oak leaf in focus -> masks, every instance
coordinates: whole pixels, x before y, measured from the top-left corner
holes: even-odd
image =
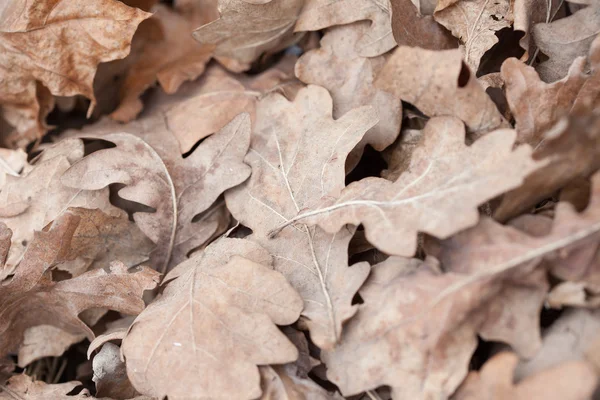
[[[25,374],[17,375],[11,377],[6,384],[0,385],[0,400],[7,400],[21,399],[28,400],[45,400],[49,399],[60,400],[75,400],[90,399],[89,391],[84,389],[76,395],[69,395],[72,391],[82,384],[78,381],[74,381],[56,384],[51,384],[41,381],[37,381]]]
[[[52,95],[68,96],[83,95],[91,100],[90,112],[94,106],[93,81],[98,64],[125,57],[129,53],[131,39],[138,25],[151,15],[138,9],[129,7],[116,0],[67,1],[45,0],[27,3],[17,0],[7,0],[0,7],[0,105],[3,109],[3,117],[15,127],[15,132],[9,133],[1,139],[5,145],[23,147],[30,141],[41,138],[47,129],[44,120],[53,105]]]

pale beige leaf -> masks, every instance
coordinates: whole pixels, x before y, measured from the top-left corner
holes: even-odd
[[[374,79],[383,66],[385,60],[383,56],[368,58],[360,56],[356,51],[356,44],[367,28],[367,23],[362,22],[338,27],[331,28],[321,40],[321,48],[313,50],[303,55],[296,64],[295,69],[296,76],[305,83],[323,86],[330,92],[333,100],[333,117],[337,119],[352,109],[360,106],[371,105],[376,111],[379,117],[379,123],[369,130],[350,155],[350,164],[356,164],[362,153],[365,145],[369,144],[375,149],[380,151],[391,145],[398,135],[402,118],[402,108],[400,99],[373,86]]]
[[[450,30],[455,37],[460,39],[464,52],[464,58],[469,67],[477,72],[482,55],[499,41],[495,32],[512,25],[513,20],[511,2],[507,0],[459,0],[450,2],[452,4],[439,3],[434,13],[435,20]]]
[[[509,126],[492,101],[478,82],[473,71],[462,61],[463,57],[460,50],[433,51],[403,46],[399,46],[391,56],[376,80],[376,86],[391,93],[412,104],[428,116],[452,115],[460,118],[475,135],[480,135],[495,129]]]
[[[107,328],[102,334],[98,335],[94,339],[90,344],[87,351],[87,356],[89,360],[93,352],[97,349],[101,347],[106,343],[115,340],[122,340],[126,335],[129,329],[135,318],[133,316],[129,316],[107,323]]]
[[[563,2],[559,0],[514,0],[513,7],[514,20],[513,29],[525,33],[519,42],[522,48],[526,51],[522,58],[526,60],[535,54],[537,47],[532,34],[533,27],[537,24],[542,23],[546,23],[553,20]]]
[[[0,385],[0,400],[46,400],[50,399],[57,400],[74,400],[89,399],[90,395],[88,391],[84,389],[76,395],[67,395],[77,387],[81,385],[79,381],[74,381],[57,384],[48,384],[42,381],[36,381],[27,375],[22,374],[13,376],[6,383]]]
[[[26,329],[24,333],[23,342],[18,351],[18,365],[23,368],[36,360],[46,357],[56,357],[60,356],[72,345],[85,339],[86,335],[81,333],[77,333],[73,334],[51,325],[36,325]]]
[[[249,151],[244,161],[252,167],[251,179],[226,194],[226,203],[235,218],[254,232],[249,238],[267,249],[275,259],[274,268],[281,272],[301,295],[305,303],[303,314],[313,341],[321,348],[332,348],[339,338],[343,322],[355,313],[356,307],[351,304],[352,298],[368,274],[369,266],[362,263],[348,268],[347,248],[354,229],[344,229],[332,236],[318,228],[299,225],[285,228],[275,239],[269,237],[270,231],[325,195],[338,195],[344,186],[346,156],[359,143],[366,131],[378,122],[371,106],[353,109],[337,120],[332,119],[332,100],[325,89],[311,85],[299,92],[292,103],[279,94],[268,95],[259,102]]]
[[[249,254],[239,254],[235,245],[243,239],[221,239],[207,248],[207,254],[185,261],[188,266],[180,276],[168,283],[161,297],[149,305],[138,317],[123,342],[122,346],[129,377],[136,389],[144,394],[172,399],[189,399],[192,392],[194,398],[221,398],[254,399],[261,395],[257,365],[278,364],[292,361],[298,357],[298,351],[274,325],[289,325],[297,319],[302,308],[302,300],[281,274],[266,266],[243,257]]]
[[[392,14],[390,0],[307,0],[295,26],[295,32],[308,31],[313,31],[363,20],[370,20],[371,24],[369,29],[361,35],[355,45],[357,54],[363,57],[375,57],[383,54],[395,47],[396,43],[393,35],[391,22]]]
[[[247,64],[247,69],[250,63],[257,59],[264,51],[282,49],[294,41],[293,31],[298,15],[304,4],[304,0],[273,0],[256,3],[242,0],[218,0],[218,6],[220,18],[198,28],[193,34],[194,38],[202,44],[215,45],[215,55],[231,58],[243,64]]]
[[[97,355],[93,359],[93,372],[94,374],[92,379],[96,387],[96,396],[109,398],[119,400],[124,400],[133,398],[138,394],[131,384],[127,376],[125,364],[121,359],[120,348],[112,343],[105,343]]]
[[[261,386],[263,393],[259,400],[301,400],[305,399],[310,400],[342,400],[343,398],[336,393],[331,394],[308,378],[299,378],[292,373],[284,366],[268,366],[260,368],[261,380]]]
[[[512,150],[515,137],[514,130],[500,130],[487,134],[470,146],[466,146],[464,126],[456,117],[438,117],[430,120],[424,129],[422,146],[413,152],[408,170],[393,183],[383,178],[370,177],[351,183],[338,195],[332,194],[324,197],[321,204],[299,214],[285,222],[282,227],[297,222],[317,224],[329,233],[338,232],[345,224],[364,225],[367,240],[380,250],[388,254],[412,256],[417,249],[417,233],[422,232],[441,238],[445,238],[461,230],[476,224],[479,218],[477,206],[521,184],[526,175],[540,166],[531,159],[531,150],[528,145]]]
[[[51,107],[44,112],[39,111],[49,106],[48,95],[38,96],[40,90],[56,95],[69,96],[80,94],[91,100],[90,110],[94,107],[95,99],[92,86],[96,69],[99,63],[125,57],[129,52],[131,39],[139,23],[151,15],[138,9],[129,7],[118,1],[112,0],[60,1],[45,0],[27,3],[17,0],[6,0],[0,9],[0,104],[5,110],[4,117],[15,126],[17,132],[3,139],[5,144],[23,146],[30,141],[41,137],[46,131],[38,119],[38,113],[42,122]]]

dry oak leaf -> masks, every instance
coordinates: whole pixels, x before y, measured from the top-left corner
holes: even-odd
[[[295,68],[296,76],[305,83],[323,86],[330,92],[333,100],[333,117],[337,119],[354,108],[366,105],[372,105],[380,119],[379,123],[368,131],[349,157],[355,161],[350,164],[356,164],[362,154],[365,145],[369,144],[376,150],[380,151],[392,144],[398,135],[402,118],[402,109],[401,100],[397,97],[374,87],[373,82],[376,76],[383,66],[385,60],[383,56],[368,58],[360,56],[356,51],[355,46],[367,27],[366,22],[359,22],[353,24],[331,28],[321,40],[321,48],[306,52],[297,62]]]
[[[522,186],[509,192],[503,196],[501,204],[494,212],[494,216],[497,220],[505,221],[521,213],[565,186],[576,178],[588,177],[600,168],[600,115],[589,114],[584,116],[577,115],[561,119],[547,132],[540,145],[538,145],[533,154],[534,159],[541,160],[545,164],[527,176]]]
[[[74,278],[56,282],[52,280],[51,270],[67,257],[72,257],[71,246],[71,239],[81,217],[67,212],[53,222],[48,231],[36,232],[22,260],[15,270],[12,278],[3,281],[0,292],[0,355],[16,350],[23,339],[24,333],[29,327],[37,325],[52,325],[71,333],[84,333],[91,341],[94,336],[91,330],[79,317],[80,313],[91,308],[105,308],[129,314],[137,314],[144,309],[143,292],[155,287],[159,279],[158,273],[145,267],[130,273],[123,264],[118,262],[111,263],[110,272],[100,269],[88,272]],[[6,250],[10,240],[10,232],[5,225],[0,225],[2,232],[2,249]],[[5,259],[5,251],[0,258]]]
[[[304,0],[278,0],[256,1],[234,0],[218,0],[218,10],[221,18],[202,26],[193,32],[193,37],[202,44],[215,46],[215,55],[230,58],[243,66],[239,69],[246,70],[264,51],[274,51],[285,48],[297,39],[297,35],[293,35],[293,29],[299,14],[304,4]]]
[[[391,386],[393,399],[418,399],[447,398],[456,388],[467,374],[469,361],[477,345],[477,332],[482,323],[492,322],[497,318],[487,307],[496,300],[509,276],[499,274],[486,282],[480,282],[449,294],[440,300],[440,294],[448,288],[465,281],[471,275],[456,273],[440,273],[432,260],[407,259],[393,256],[373,267],[371,274],[359,293],[364,302],[359,307],[357,314],[345,325],[341,340],[333,350],[322,352],[322,359],[327,366],[327,377],[340,388],[343,395],[348,396],[385,385]]]
[[[118,108],[111,113],[112,118],[121,122],[128,122],[135,118],[144,107],[140,98],[143,92],[157,81],[165,92],[169,94],[175,93],[183,82],[194,80],[202,74],[213,53],[214,47],[210,45],[201,45],[191,37],[191,32],[200,25],[210,22],[218,17],[216,0],[178,0],[173,7],[158,5],[153,9],[154,14],[150,20],[142,26],[134,38],[134,47],[137,41],[143,42],[136,49],[138,58],[129,69],[121,88],[121,100]]]
[[[542,371],[518,383],[514,384],[513,372],[518,362],[518,357],[514,354],[506,352],[497,355],[486,362],[480,371],[474,371],[469,374],[465,381],[452,398],[454,400],[529,400],[533,399],[562,400],[586,400],[591,398],[597,383],[597,377],[592,365],[582,361],[567,362],[550,369]]]
[[[509,126],[492,101],[475,77],[475,73],[462,61],[463,57],[460,50],[431,51],[423,49],[401,46],[394,51],[379,75],[375,83],[376,86],[399,97],[404,101],[411,103],[428,116],[452,115],[461,119],[467,126],[470,132],[480,135],[495,129]]]
[[[348,267],[347,249],[354,229],[344,229],[334,234],[328,234],[320,229],[300,224],[285,228],[274,238],[270,238],[270,231],[328,193],[338,195],[344,186],[345,172],[344,167],[348,153],[359,143],[366,131],[378,122],[371,106],[364,106],[350,111],[335,121],[332,117],[332,99],[324,88],[310,85],[298,92],[294,101],[290,102],[277,93],[269,95],[258,102],[250,149],[244,161],[253,168],[250,180],[225,194],[227,205],[234,217],[254,232],[247,238],[260,244],[274,256],[274,268],[283,274],[302,297],[305,303],[303,316],[314,343],[323,348],[333,348],[341,333],[342,323],[355,313],[357,307],[352,304],[352,298],[368,274],[368,264],[364,263]]]
[[[531,159],[531,147],[524,145],[512,151],[516,133],[511,130],[497,130],[482,137],[469,147],[465,143],[465,130],[461,121],[453,117],[437,117],[430,120],[423,131],[422,145],[413,152],[407,172],[401,174],[394,183],[383,178],[369,177],[352,183],[339,193],[323,197],[321,204],[300,213],[281,225],[285,226],[298,222],[317,224],[327,232],[336,233],[346,224],[364,225],[367,240],[384,253],[410,257],[415,253],[417,246],[417,232],[423,232],[443,239],[461,230],[476,224],[479,218],[478,205],[522,184],[523,178],[540,166]]]
[[[17,0],[5,0],[0,7],[0,103],[5,110],[4,116],[9,123],[20,122],[14,127],[19,132],[2,139],[9,144],[21,146],[34,139],[40,138],[45,132],[37,121],[30,121],[40,108],[48,107],[49,102],[45,94],[38,103],[38,83],[55,95],[64,96],[83,95],[91,100],[90,111],[94,106],[93,79],[99,63],[126,57],[130,50],[130,41],[139,23],[151,15],[138,9],[129,7],[118,1],[112,0],[63,1],[45,0],[27,3]],[[26,118],[17,118],[20,114]]]
[[[314,31],[338,25],[348,24],[366,19],[371,21],[369,28],[360,36],[355,44],[357,54],[363,57],[375,57],[386,53],[397,45],[392,32],[392,13],[390,0],[307,0],[295,26],[295,32],[308,31]]]
[[[140,228],[156,245],[153,262],[159,271],[165,272],[169,265],[175,265],[185,259],[190,252],[201,246],[223,227],[220,221],[227,216],[224,204],[217,199],[225,190],[241,183],[250,175],[250,169],[242,162],[250,142],[250,120],[247,114],[240,114],[217,133],[208,138],[186,158],[182,158],[176,140],[171,133],[170,119],[160,111],[122,129],[135,134],[115,133],[115,125],[92,127],[91,134],[82,133],[81,137],[102,139],[114,143],[116,147],[97,151],[77,162],[63,175],[61,181],[70,187],[89,190],[98,190],[116,182],[126,185],[118,192],[122,198],[154,208],[156,212],[138,212],[134,214],[134,219]]]
[[[532,34],[533,26],[539,23],[547,23],[553,20],[560,8],[563,2],[558,0],[514,0],[512,7],[513,9],[514,22],[513,27],[514,31],[522,31],[524,35],[519,42],[520,46],[525,50],[525,54],[520,59],[526,60],[534,55],[538,49]]]
[[[96,390],[96,396],[109,398],[119,400],[124,400],[134,398],[138,393],[132,385],[128,378],[125,365],[121,358],[121,354],[119,346],[111,343],[105,343],[98,354],[94,357],[92,362],[93,368],[93,377],[92,379],[95,384]]]
[[[106,329],[103,333],[96,336],[93,341],[91,341],[87,351],[87,356],[90,360],[94,351],[101,347],[106,343],[112,341],[121,341],[126,335],[135,318],[132,316],[127,316],[106,324]]]
[[[447,0],[439,2],[434,13],[435,20],[450,30],[455,37],[460,39],[464,52],[465,61],[473,71],[477,71],[483,54],[498,42],[497,31],[512,25],[512,5],[510,0]]]
[[[83,333],[71,333],[51,325],[35,325],[25,330],[23,340],[18,352],[18,366],[24,368],[34,361],[46,357],[59,357],[72,345],[85,339],[86,335]]]
[[[32,377],[22,374],[13,376],[4,384],[0,384],[0,400],[13,400],[17,399],[22,400],[72,400],[91,399],[93,398],[85,388],[76,395],[68,395],[79,386],[81,386],[81,382],[77,381],[73,381],[57,384],[51,384],[41,381],[35,381]]]
[[[299,352],[274,325],[289,325],[298,319],[302,306],[302,300],[281,274],[269,267],[244,257],[252,255],[243,239],[231,239],[223,238],[209,246],[203,254],[186,261],[180,275],[168,283],[161,297],[149,305],[136,319],[122,344],[128,375],[135,388],[143,394],[172,399],[199,399],[214,398],[255,399],[261,395],[258,365],[279,364],[296,360]],[[266,251],[262,250],[257,259],[264,260]]]
[[[71,139],[61,142],[47,149],[34,161],[32,166],[27,165],[20,176],[8,176],[5,184],[0,193],[0,221],[6,224],[14,233],[8,260],[4,266],[0,268],[0,280],[8,275],[21,259],[29,242],[33,239],[33,232],[41,229],[49,223],[57,218],[69,207],[82,207],[101,210],[105,212],[111,217],[126,217],[125,212],[109,204],[109,188],[93,191],[83,191],[79,189],[70,188],[62,184],[60,180],[64,172],[68,170],[74,161],[83,157],[84,151],[83,143],[77,139]]]
[[[295,375],[294,370],[289,367],[289,363],[283,366],[268,366],[260,368],[261,378],[261,385],[263,393],[259,400],[301,400],[305,399],[310,400],[343,400],[343,397],[336,393],[331,394],[314,382],[309,378],[301,378]]]
[[[589,6],[576,12],[569,16],[550,23],[544,23],[536,24],[533,29],[533,35],[535,42],[541,51],[550,58],[546,61],[540,63],[536,68],[542,79],[546,82],[551,82],[562,79],[567,73],[574,60],[578,57],[587,55],[591,44],[600,32],[600,2],[592,1]]]
[[[452,34],[441,25],[437,23],[431,15],[422,15],[416,6],[411,0],[390,0],[392,11],[392,28],[394,39],[398,45],[410,46],[433,50],[444,50],[458,47],[458,40],[452,36]]]

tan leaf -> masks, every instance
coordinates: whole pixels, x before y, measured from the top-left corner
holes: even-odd
[[[558,0],[515,0],[513,4],[514,23],[513,30],[524,32],[524,35],[519,42],[522,48],[526,50],[525,54],[523,55],[522,59],[526,60],[535,54],[537,47],[532,34],[533,26],[539,23],[547,23],[553,20],[560,8],[563,2]]]
[[[47,94],[37,95],[40,90],[56,95],[69,96],[80,94],[91,100],[90,110],[94,107],[95,101],[92,85],[98,63],[125,57],[129,52],[130,41],[139,23],[151,15],[138,9],[129,7],[115,0],[101,0],[60,2],[45,0],[24,4],[18,0],[7,0],[0,8],[0,83],[0,104],[5,110],[4,117],[16,127],[16,132],[3,139],[4,143],[13,146],[24,146],[27,142],[41,137],[45,132],[43,121],[52,104]],[[36,82],[43,86],[39,89]]]
[[[129,329],[135,318],[133,316],[129,316],[107,323],[107,329],[102,334],[98,335],[94,339],[90,344],[87,351],[87,356],[89,360],[93,352],[97,349],[101,347],[106,343],[115,340],[122,340],[126,335]]]
[[[76,395],[69,395],[76,387],[81,385],[81,382],[75,381],[57,384],[48,384],[42,381],[35,381],[26,374],[16,375],[11,377],[6,384],[0,385],[0,400],[7,400],[21,399],[26,400],[46,400],[50,399],[57,400],[70,400],[89,399],[90,395],[88,391],[84,389]]]
[[[120,262],[112,262],[110,272],[100,269],[85,273],[75,278],[54,282],[50,272],[58,263],[71,256],[71,238],[81,218],[68,212],[54,222],[46,232],[37,232],[28,247],[12,278],[4,281],[0,291],[0,313],[4,316],[0,321],[0,331],[9,332],[0,338],[0,355],[15,350],[23,339],[24,332],[33,325],[51,325],[72,333],[85,333],[89,340],[93,339],[93,334],[89,327],[79,319],[79,313],[91,308],[106,308],[130,314],[138,314],[144,307],[142,296],[144,291],[154,288],[158,281],[158,273],[144,267],[134,272],[128,272],[126,267]],[[4,245],[11,239],[3,234]],[[11,232],[3,225],[3,232]]]
[[[391,181],[394,181],[409,168],[413,152],[420,147],[422,147],[422,142],[424,138],[423,130],[411,129],[403,129],[400,133],[400,137],[382,153],[382,156],[385,160],[387,164],[387,169],[383,170],[381,174],[382,177]]]
[[[249,238],[267,249],[274,256],[274,268],[283,273],[304,299],[305,305],[303,315],[314,342],[321,348],[333,347],[340,336],[342,323],[355,313],[356,307],[351,304],[352,298],[368,274],[369,267],[365,263],[348,267],[347,258],[348,244],[354,229],[344,229],[336,234],[330,235],[320,229],[301,224],[285,228],[274,240],[268,236],[270,231],[328,193],[337,195],[344,186],[344,166],[347,155],[360,141],[365,132],[378,122],[371,107],[363,107],[349,111],[336,121],[332,117],[332,100],[325,89],[312,85],[300,91],[292,103],[279,94],[271,94],[260,101],[257,108],[250,149],[244,161],[252,167],[252,177],[242,185],[226,193],[226,203],[235,218],[254,232]]]
[[[6,182],[6,176],[10,175],[13,176],[19,176],[19,174],[24,168],[27,163],[27,154],[23,150],[19,149],[15,150],[0,148],[0,188],[3,188]]]
[[[33,238],[33,232],[41,229],[49,223],[59,217],[68,207],[82,207],[101,210],[107,213],[107,218],[123,218],[125,213],[110,204],[108,188],[92,191],[83,191],[62,185],[60,179],[64,172],[68,170],[72,163],[83,156],[83,143],[75,138],[62,142],[48,149],[41,154],[32,167],[27,167],[20,176],[7,176],[6,183],[0,193],[0,221],[6,224],[14,233],[8,260],[0,274],[0,280],[8,275],[21,259],[28,245]]]
[[[191,32],[197,27],[217,18],[218,14],[216,0],[202,0],[198,1],[180,0],[175,3],[173,8],[160,5],[156,6],[152,20],[145,24],[136,35],[134,40],[142,42],[136,49],[139,54],[136,61],[129,69],[121,88],[121,101],[118,108],[110,115],[116,120],[123,122],[129,122],[142,110],[143,105],[139,97],[145,90],[157,81],[166,93],[172,94],[176,92],[184,81],[197,79],[204,71],[205,66],[212,57],[213,45],[201,45],[191,37]]]
[[[511,0],[455,0],[439,2],[434,13],[435,20],[450,30],[455,37],[459,38],[464,49],[464,58],[466,62],[473,71],[477,71],[482,57],[486,51],[498,42],[497,31],[512,25],[513,20]]]
[[[302,308],[302,300],[281,274],[269,267],[243,257],[250,254],[239,254],[235,244],[243,239],[222,239],[207,248],[204,255],[187,260],[185,272],[167,285],[161,297],[149,305],[135,321],[122,345],[129,377],[137,390],[144,394],[173,399],[187,399],[192,392],[196,398],[219,398],[253,399],[261,395],[257,365],[278,364],[292,361],[298,357],[298,351],[274,325],[289,325],[297,319]]]
[[[18,354],[19,366],[23,368],[36,360],[46,357],[56,357],[60,356],[72,345],[85,339],[86,335],[81,333],[70,333],[54,326],[50,325],[38,325],[29,327],[25,330],[22,344],[19,349]]]
[[[121,359],[120,348],[112,343],[105,343],[98,354],[93,359],[93,369],[94,373],[93,380],[96,386],[96,395],[99,397],[105,397],[113,399],[122,400],[134,398],[138,393],[132,385],[127,376],[126,368],[124,363]]]
[[[544,161],[545,165],[528,175],[522,186],[509,192],[504,196],[500,205],[495,211],[494,215],[496,219],[503,221],[515,216],[528,209],[577,178],[589,176],[600,168],[600,116],[591,114],[584,116],[578,115],[559,120],[546,134],[541,145],[536,148],[533,155],[534,159]]]
[[[323,86],[330,92],[333,100],[333,117],[337,119],[354,108],[370,104],[376,111],[381,121],[367,132],[350,156],[349,163],[356,164],[362,154],[365,145],[370,144],[374,149],[381,151],[392,143],[398,135],[402,118],[402,108],[400,99],[373,86],[374,79],[383,66],[385,61],[383,56],[368,58],[360,56],[355,50],[357,41],[362,37],[367,27],[365,22],[331,28],[325,35],[321,41],[321,47],[304,54],[298,61],[295,68],[296,76],[305,83]]]
[[[544,82],[551,82],[562,79],[567,73],[570,67],[577,57],[587,55],[591,44],[600,32],[600,7],[597,2],[571,15],[553,22],[536,24],[533,29],[533,34],[535,42],[541,51],[550,58],[539,64],[537,70]]]
[[[396,43],[392,31],[392,13],[390,0],[306,0],[306,4],[302,10],[295,27],[295,32],[319,30],[337,25],[342,25],[364,20],[370,20],[372,25],[360,36],[355,44],[357,54],[363,57],[375,57],[383,54],[395,47]]]
[[[290,371],[287,366],[268,366],[260,368],[261,380],[261,386],[263,393],[259,400],[299,400],[303,399],[318,400],[342,400],[343,398],[336,393],[331,394],[308,378],[300,378],[294,375],[293,371]]]
[[[400,46],[391,56],[376,80],[375,85],[398,96],[403,100],[413,104],[428,116],[453,115],[464,121],[470,131],[478,135],[485,133],[498,128],[509,126],[497,109],[495,105],[478,82],[473,71],[463,63],[461,50],[432,51],[416,48]]]
[[[471,372],[463,384],[452,398],[456,400],[522,400],[537,399],[560,400],[587,400],[593,394],[597,380],[593,367],[587,362],[568,362],[547,370],[542,371],[535,375],[516,384],[513,381],[513,371],[518,361],[518,357],[511,353],[505,352],[495,356],[484,365],[481,370]]]
[[[369,177],[352,183],[337,195],[333,194],[323,198],[322,203],[298,214],[281,225],[286,226],[297,221],[318,225],[329,233],[338,232],[345,224],[364,225],[367,240],[380,250],[388,254],[412,256],[417,249],[417,233],[422,232],[441,238],[445,238],[463,229],[476,224],[479,218],[477,207],[504,192],[520,185],[527,174],[539,167],[531,158],[531,150],[527,145],[512,151],[515,135],[514,131],[500,130],[487,134],[470,146],[465,145],[464,125],[455,117],[438,117],[430,120],[424,130],[422,146],[413,152],[408,170],[393,183],[383,178]]]
[[[74,164],[63,176],[61,181],[70,187],[96,191],[116,182],[127,185],[118,192],[122,198],[152,207],[156,212],[135,213],[134,218],[141,230],[158,245],[153,258],[157,269],[164,272],[168,265],[174,265],[186,258],[189,252],[202,245],[211,238],[220,225],[218,212],[225,212],[222,207],[211,207],[224,191],[244,181],[250,173],[249,168],[242,162],[249,145],[250,133],[250,121],[247,114],[240,114],[219,132],[206,139],[191,155],[184,159],[179,152],[177,141],[170,133],[170,126],[161,110],[127,129],[137,134],[115,133],[115,126],[92,128],[93,133],[80,135],[89,138],[98,138],[112,142],[116,147],[98,151]],[[195,218],[200,215],[199,222],[195,224]]]
[[[203,44],[215,45],[215,55],[231,58],[244,65],[243,69],[248,69],[250,63],[257,59],[263,52],[284,48],[296,40],[292,34],[299,13],[305,0],[274,0],[260,1],[228,0],[218,0],[218,7],[221,18],[200,27],[192,34],[196,40]]]

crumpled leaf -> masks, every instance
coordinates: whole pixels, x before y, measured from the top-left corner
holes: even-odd
[[[370,20],[371,24],[369,29],[364,32],[355,44],[357,54],[363,57],[375,57],[383,54],[395,47],[396,43],[393,35],[391,22],[392,14],[390,0],[307,0],[295,26],[296,32],[317,30],[364,20]]]
[[[338,194],[344,186],[344,166],[347,155],[360,141],[365,132],[378,122],[371,107],[365,106],[348,112],[337,120],[332,120],[332,100],[325,89],[311,85],[299,91],[294,101],[290,102],[277,93],[269,95],[258,102],[250,149],[244,161],[252,167],[251,179],[226,194],[226,203],[235,218],[254,232],[247,238],[266,248],[273,255],[275,269],[283,274],[304,299],[305,307],[302,315],[314,342],[321,348],[332,348],[339,338],[343,322],[355,313],[356,307],[351,304],[352,298],[368,274],[369,268],[365,263],[347,267],[347,248],[354,229],[344,229],[332,235],[319,229],[301,224],[283,229],[276,238],[270,238],[270,231],[328,193],[334,195]]]
[[[560,7],[563,3],[558,0],[515,0],[512,6],[514,19],[513,30],[524,32],[524,36],[520,39],[519,43],[526,52],[521,59],[527,60],[536,53],[537,47],[532,34],[533,26],[539,23],[547,23],[553,20]]]
[[[261,395],[257,365],[278,364],[293,361],[298,357],[298,351],[274,325],[289,325],[297,319],[302,308],[302,300],[281,274],[269,267],[244,257],[253,256],[242,247],[236,247],[240,239],[221,239],[207,248],[203,255],[186,261],[183,272],[166,286],[162,296],[152,303],[136,319],[122,345],[129,377],[135,388],[143,394],[174,399],[187,399],[192,392],[197,398],[220,398],[253,399]],[[261,255],[259,261],[266,257]]]
[[[373,81],[385,62],[384,57],[366,58],[356,53],[355,46],[360,37],[365,33],[366,23],[355,23],[330,29],[321,40],[321,47],[304,54],[297,62],[295,68],[296,76],[305,83],[323,86],[330,92],[333,100],[333,117],[337,119],[354,108],[366,105],[372,105],[379,117],[379,123],[368,131],[349,158],[357,160],[352,165],[358,161],[366,144],[370,144],[375,149],[380,151],[391,145],[398,135],[402,118],[402,108],[400,99],[373,86]]]
[[[81,385],[81,382],[75,381],[57,384],[48,384],[42,381],[36,381],[27,375],[22,374],[11,377],[6,384],[0,386],[0,400],[7,400],[21,399],[26,400],[45,400],[49,399],[58,400],[69,400],[88,399],[91,397],[87,389],[83,389],[79,394],[71,396],[67,394],[73,391],[76,387]]]
[[[94,373],[93,380],[96,386],[96,395],[99,397],[105,397],[118,400],[122,400],[134,398],[138,394],[131,384],[127,376],[125,364],[121,359],[120,348],[112,343],[105,343],[97,355],[93,358],[93,369]]]
[[[32,167],[27,167],[20,176],[6,176],[6,183],[0,193],[0,221],[6,224],[13,232],[11,248],[7,262],[0,270],[0,280],[10,274],[22,257],[36,230],[40,230],[49,223],[57,218],[69,207],[84,207],[90,209],[98,209],[106,213],[107,217],[124,218],[127,214],[110,204],[108,188],[92,191],[83,191],[65,186],[60,181],[62,175],[75,161],[83,156],[83,143],[75,138],[60,143],[48,149],[41,154]]]
[[[41,358],[54,356],[56,357],[60,356],[72,345],[85,339],[86,335],[82,333],[70,333],[54,326],[50,325],[35,325],[25,330],[22,344],[19,349],[18,354],[18,365],[23,368],[32,362]]]
[[[593,393],[597,382],[597,378],[594,369],[588,362],[568,362],[547,370],[542,371],[535,375],[515,384],[513,380],[513,371],[518,362],[518,357],[512,353],[504,352],[493,357],[478,371],[471,372],[457,392],[452,398],[456,400],[523,400],[535,398],[554,400],[587,400]]]
[[[79,317],[80,312],[92,308],[106,308],[129,314],[136,314],[142,311],[144,307],[142,296],[144,291],[154,288],[158,281],[158,273],[143,266],[134,272],[128,272],[126,267],[120,262],[112,262],[110,272],[100,269],[85,273],[75,278],[54,282],[50,272],[56,265],[68,257],[72,257],[71,238],[81,218],[68,212],[52,223],[48,231],[37,232],[12,277],[3,281],[0,290],[0,313],[4,316],[0,322],[0,331],[5,332],[0,338],[0,355],[16,349],[22,341],[25,329],[37,325],[51,325],[72,333],[85,333],[89,340],[93,339],[93,332]],[[10,239],[10,232],[5,225],[0,225],[3,235],[3,250],[8,250],[7,245]]]
[[[265,51],[275,51],[286,47],[297,39],[293,34],[294,25],[304,4],[304,0],[278,0],[256,1],[232,0],[218,0],[218,7],[220,18],[198,28],[193,34],[194,38],[202,44],[215,45],[215,55],[233,59],[241,64],[237,72],[248,69],[251,63],[259,57]]]
[[[249,168],[241,162],[249,146],[250,122],[248,114],[240,114],[220,131],[204,141],[191,155],[184,159],[180,155],[175,138],[169,135],[170,126],[161,111],[142,121],[128,128],[138,136],[125,133],[111,133],[110,127],[104,134],[102,125],[95,134],[85,134],[81,136],[108,140],[118,146],[95,152],[74,164],[63,176],[61,182],[70,187],[91,190],[99,190],[113,183],[121,183],[127,185],[118,192],[121,197],[157,209],[152,213],[135,213],[134,218],[141,230],[157,244],[154,263],[159,270],[165,272],[168,265],[174,265],[186,258],[189,252],[202,245],[220,228],[219,206],[210,208],[224,191],[244,181],[250,173]],[[203,213],[198,224],[193,220]]]
[[[132,316],[127,316],[111,322],[107,324],[107,328],[103,333],[98,335],[91,341],[87,351],[87,356],[89,360],[93,352],[97,349],[101,347],[106,343],[111,341],[122,340],[126,335],[129,329],[135,318]]]
[[[495,32],[512,25],[513,20],[511,0],[447,0],[439,2],[434,13],[435,20],[450,30],[455,37],[460,39],[464,52],[465,61],[473,71],[477,71],[482,57],[486,51],[499,41]]]
[[[367,240],[380,250],[388,254],[412,256],[417,249],[417,233],[422,232],[441,238],[445,238],[460,230],[476,224],[479,218],[477,208],[481,204],[508,190],[519,186],[527,174],[539,167],[531,158],[531,150],[527,145],[512,150],[515,137],[514,131],[500,130],[490,133],[479,139],[472,146],[466,146],[464,127],[456,117],[438,117],[430,120],[423,131],[424,138],[422,146],[413,152],[408,170],[393,183],[383,178],[369,177],[350,184],[338,195],[323,197],[322,203],[284,222],[283,227],[298,221],[312,225],[317,224],[326,231],[332,233],[338,232],[346,224],[363,224]]]
[[[193,1],[189,0],[178,0],[172,8],[161,5],[155,6],[153,18],[141,28],[134,40],[142,42],[136,49],[139,54],[136,61],[129,69],[121,88],[121,100],[119,106],[111,115],[115,120],[122,122],[128,122],[135,118],[143,108],[142,102],[139,98],[143,92],[157,81],[165,92],[169,94],[175,93],[183,82],[196,79],[205,71],[205,67],[213,55],[213,46],[201,45],[191,37],[190,33],[198,26],[209,22],[217,18],[218,14],[216,1],[210,0]]]
[[[428,116],[452,115],[461,119],[467,126],[470,132],[478,136],[495,129],[509,126],[492,101],[478,82],[473,71],[462,61],[462,55],[460,50],[433,51],[410,47],[400,46],[391,56],[377,78],[375,85],[380,88],[391,93],[412,104]]]
[[[589,6],[569,16],[550,23],[541,23],[534,25],[533,34],[535,42],[541,51],[550,58],[541,63],[537,66],[537,70],[544,82],[551,82],[562,79],[567,73],[574,60],[578,57],[587,55],[590,46],[600,31],[600,3],[593,1]]]
[[[1,139],[5,145],[22,147],[32,140],[40,138],[46,131],[44,120],[53,104],[50,94],[64,96],[83,95],[91,100],[90,111],[94,106],[93,79],[99,63],[126,57],[129,52],[131,39],[139,23],[151,15],[138,9],[129,7],[116,0],[59,1],[45,0],[27,3],[17,0],[7,0],[0,10],[0,83],[0,104],[4,109],[4,118],[16,128],[15,132]]]

